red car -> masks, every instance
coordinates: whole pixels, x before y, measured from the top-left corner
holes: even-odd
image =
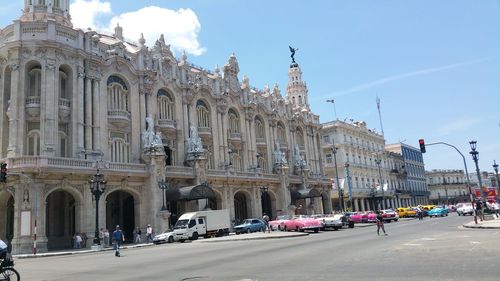
[[[279,216],[277,220],[270,222],[270,225],[273,230],[278,229],[276,230],[289,231],[304,231],[308,230],[312,231],[317,232],[321,229],[321,223],[315,219],[310,217],[304,216],[298,216],[291,218],[288,216]]]
[[[383,219],[385,222],[398,221],[399,217],[399,216],[395,211],[391,209],[386,209],[388,210],[381,210]]]

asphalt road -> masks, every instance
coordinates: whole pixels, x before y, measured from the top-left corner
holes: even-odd
[[[384,280],[410,281],[415,280],[477,281],[500,280],[500,230],[466,229],[459,227],[463,223],[470,221],[471,217],[460,217],[452,213],[449,217],[428,219],[422,221],[412,220],[386,224],[387,236],[377,236],[375,226],[326,232],[295,238],[204,243],[200,241],[189,243],[178,243],[124,250],[121,258],[116,258],[111,251],[87,254],[29,259],[20,259],[16,261],[16,268],[20,271],[22,280],[63,280],[68,281],[93,280],[194,280],[198,281],[269,280]]]

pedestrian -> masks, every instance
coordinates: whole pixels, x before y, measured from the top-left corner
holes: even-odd
[[[82,238],[82,237],[79,232],[77,232],[74,237],[74,248],[76,249],[80,249],[82,244],[83,239]]]
[[[124,242],[124,237],[119,225],[117,225],[115,230],[113,233],[113,235],[115,254],[116,257],[120,257],[120,247],[122,242]]]
[[[382,229],[384,233],[384,235],[388,235],[385,230],[383,220],[383,216],[381,211],[377,211],[376,213],[377,215],[376,219],[377,229],[377,234],[380,235],[379,231]]]
[[[81,248],[86,248],[86,243],[88,239],[88,238],[85,232],[81,234]]]
[[[498,218],[499,217],[500,207],[498,203],[496,202],[492,202],[491,206],[492,206],[493,213],[495,214],[496,218]]]
[[[0,238],[0,259],[3,260],[5,259],[7,254],[8,248],[7,244],[2,240]]]
[[[110,234],[107,228],[104,231],[103,238],[104,242],[104,246],[105,248],[109,247],[110,241],[109,242],[110,236]]]
[[[265,212],[262,219],[264,223],[264,227],[263,231],[264,233],[267,229],[268,233],[270,233],[269,221],[269,217]]]
[[[134,232],[134,243],[141,243],[141,235],[142,233],[139,227],[136,227],[136,230]]]
[[[483,203],[481,200],[482,199],[477,199],[476,202],[476,211],[477,215],[480,219],[482,221],[484,220]]]
[[[424,211],[422,207],[418,206],[417,208],[417,212],[419,220],[423,220]]]
[[[153,231],[153,230],[150,224],[148,224],[147,227],[146,232],[147,230],[147,241],[148,243],[153,242],[153,237],[152,239]]]

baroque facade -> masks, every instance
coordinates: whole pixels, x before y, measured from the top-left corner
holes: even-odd
[[[284,97],[278,87],[258,89],[251,86],[246,76],[240,82],[237,58],[233,54],[224,66],[211,71],[189,64],[186,53],[176,59],[162,35],[150,49],[142,37],[135,44],[124,39],[122,27],[116,26],[113,36],[73,28],[69,11],[69,0],[26,0],[22,16],[0,31],[0,156],[9,168],[7,182],[0,184],[0,236],[8,241],[14,253],[31,252],[34,238],[39,251],[71,247],[74,232],[85,232],[90,239],[94,236],[96,203],[89,189],[89,180],[98,169],[107,181],[99,206],[99,228],[113,229],[115,225],[120,224],[130,241],[134,227],[152,224],[156,231],[166,230],[183,212],[207,209],[229,209],[232,221],[260,216],[265,212],[272,217],[282,214],[332,212],[329,181],[325,180],[321,150],[319,117],[311,112],[308,102],[308,91],[299,66],[294,59],[288,70],[289,80]]]

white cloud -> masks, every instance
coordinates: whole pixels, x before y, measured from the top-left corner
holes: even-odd
[[[184,50],[188,53],[195,55],[202,55],[206,50],[200,46],[198,39],[198,33],[200,32],[201,26],[197,16],[192,10],[186,9],[172,10],[155,6],[150,6],[134,11],[121,14],[113,17],[108,23],[98,24],[96,19],[99,15],[111,13],[111,3],[98,0],[77,0],[71,7],[71,13],[75,27],[85,28],[89,26],[99,31],[109,33],[114,33],[114,29],[118,23],[123,29],[123,35],[126,38],[137,42],[143,32],[147,45],[152,47],[161,34],[164,34],[166,43],[171,45],[172,49],[177,52],[181,52]]]
[[[96,22],[96,16],[101,15],[112,14],[111,8],[111,4],[108,2],[102,2],[99,0],[92,0],[88,1],[82,0],[77,0],[70,5],[70,11],[72,18],[73,25],[78,28],[85,30],[90,27],[95,30],[98,30],[102,28],[102,24],[100,27]]]

